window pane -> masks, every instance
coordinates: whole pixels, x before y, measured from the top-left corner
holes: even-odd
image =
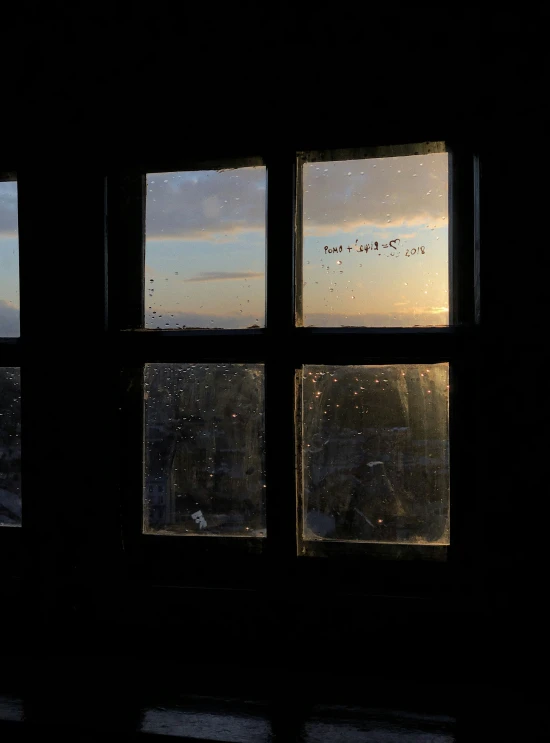
[[[212,170],[149,174],[147,180],[145,302],[146,328],[244,328],[265,325],[265,222],[266,168],[258,166],[221,171]]]
[[[18,244],[17,191],[17,183],[13,181],[7,182],[0,182],[0,337],[18,337],[20,333],[19,312],[19,267]]]
[[[305,366],[303,373],[303,402],[304,539],[321,538],[358,541],[449,544],[448,366],[447,362],[426,366],[412,364],[384,366]]]
[[[435,326],[448,324],[448,153],[310,163],[303,164],[303,325],[320,326],[361,326],[382,327]]]
[[[203,534],[231,536],[265,536],[264,393],[263,364],[147,364],[145,368],[145,437],[144,531],[172,534]]]
[[[20,389],[20,369],[15,367],[0,367],[0,525],[21,526],[21,443],[20,430],[21,426]]]

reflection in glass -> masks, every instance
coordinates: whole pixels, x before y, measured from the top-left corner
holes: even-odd
[[[304,163],[303,171],[303,324],[313,326],[345,326],[398,327],[448,325],[448,153],[433,154],[354,160]]]
[[[145,327],[158,329],[181,328],[235,328],[260,327],[265,324],[265,234],[266,168],[259,166],[220,171],[211,170],[148,174],[147,179],[145,298]]]
[[[303,420],[304,538],[424,544],[449,544],[448,369],[447,362],[429,365],[404,364],[385,366],[334,366],[307,365],[303,368],[302,399]]]
[[[18,237],[17,186],[16,181],[0,182],[0,337],[18,337],[20,333],[19,308],[19,260]]]
[[[20,526],[22,513],[21,500],[21,405],[20,382],[20,369],[16,367],[0,367],[0,525]]]
[[[163,363],[145,365],[145,452],[144,531],[168,534],[190,534],[265,537],[264,393],[263,366],[258,364],[178,364]]]

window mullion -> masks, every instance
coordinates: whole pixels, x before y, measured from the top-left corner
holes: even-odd
[[[117,174],[109,175],[107,187],[107,226],[109,257],[109,330],[115,334],[117,330],[144,328],[144,279],[145,257],[145,202],[146,176],[140,173],[126,174]]]
[[[141,172],[109,174],[107,186],[107,228],[109,259],[109,337],[113,352],[112,358],[119,361],[111,370],[113,377],[113,389],[120,389],[119,409],[121,413],[120,426],[119,468],[121,525],[124,548],[135,546],[141,535],[142,523],[143,465],[143,441],[144,431],[143,408],[143,359],[139,347],[134,355],[130,353],[122,331],[130,329],[141,329],[144,325],[145,218],[146,178]],[[139,555],[129,548],[128,555],[130,561]]]
[[[471,147],[448,143],[449,159],[449,317],[451,325],[470,325],[474,323],[476,310],[474,298],[478,287],[475,275],[476,266],[474,256],[474,246],[476,239],[477,220],[474,215],[477,171]]]
[[[295,217],[296,165],[294,152],[272,152],[267,159],[267,237],[266,412],[267,530],[268,550],[278,570],[284,565],[290,567],[297,550],[296,534],[295,373],[301,362],[297,348],[292,346],[295,311]]]

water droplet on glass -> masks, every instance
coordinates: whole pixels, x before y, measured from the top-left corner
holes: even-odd
[[[340,261],[339,259],[336,263],[338,264],[336,265],[341,265],[342,263],[341,259]]]

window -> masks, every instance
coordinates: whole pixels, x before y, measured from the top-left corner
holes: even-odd
[[[187,163],[174,170],[146,167],[142,172],[109,177],[110,312],[121,340],[122,412],[125,437],[125,528],[129,543],[159,555],[201,552],[219,556],[251,553],[292,560],[298,556],[408,559],[443,562],[467,534],[464,503],[459,501],[466,463],[465,436],[478,302],[475,207],[477,170],[473,153],[449,143],[440,142],[367,149],[269,153],[265,157]]]
[[[14,178],[7,180],[9,176],[0,174],[0,338],[15,338],[19,336],[19,282],[17,184]]]
[[[14,177],[7,174],[0,174],[0,526],[20,526],[22,517],[21,496],[21,405],[19,353],[19,281],[17,183]]]

